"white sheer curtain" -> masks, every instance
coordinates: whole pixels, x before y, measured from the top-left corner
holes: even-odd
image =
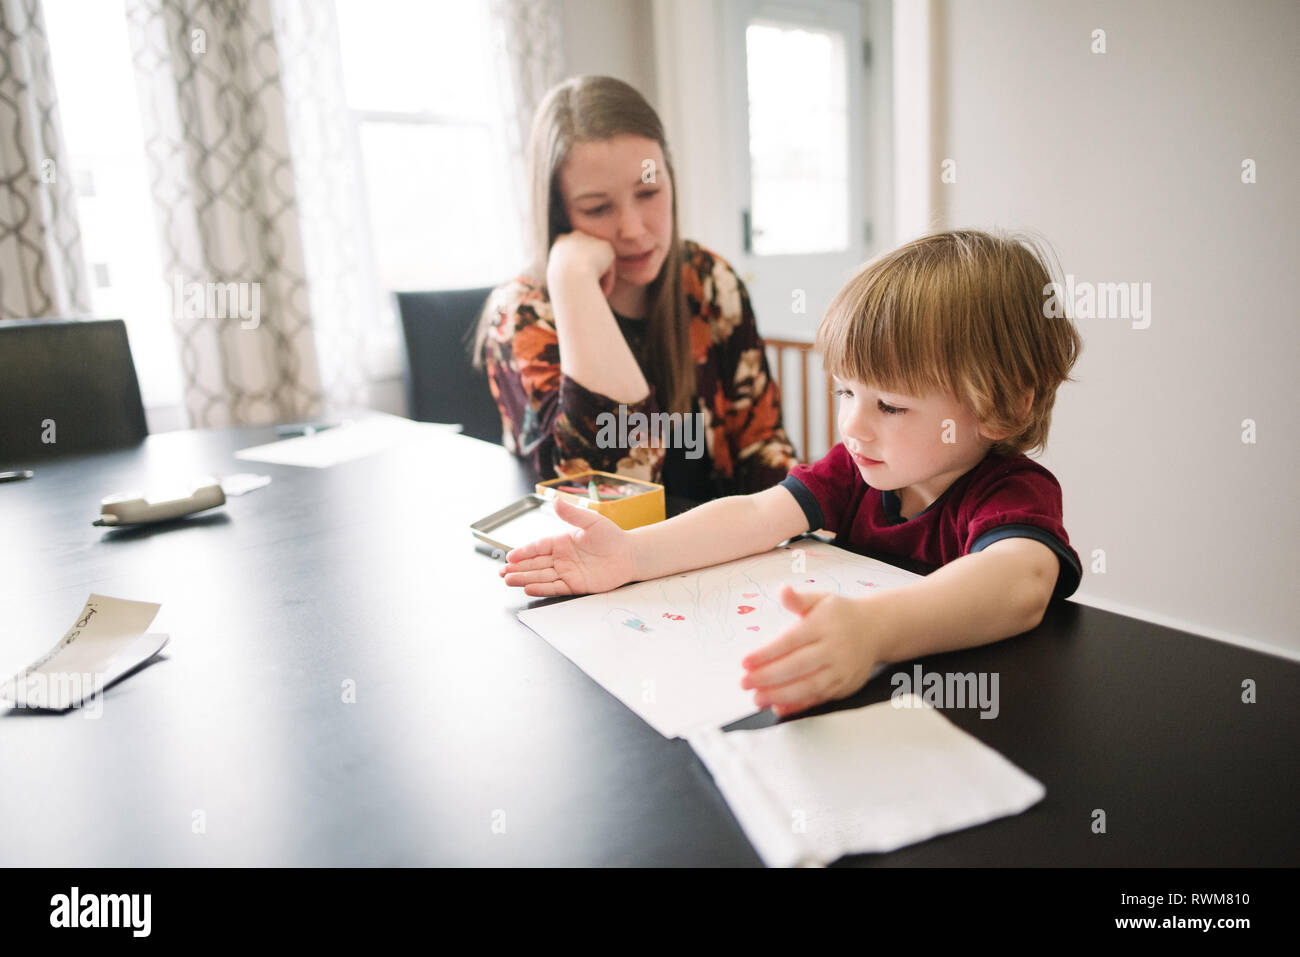
[[[501,86],[507,92],[502,99],[513,176],[517,187],[514,191],[520,223],[526,223],[528,215],[529,187],[527,176],[527,148],[533,115],[548,89],[566,76],[566,67],[563,51],[563,33],[558,0],[491,0],[490,7],[500,55],[498,59],[509,73],[509,83]]]
[[[396,321],[387,296],[377,283],[370,247],[361,162],[343,78],[335,3],[318,0],[278,0],[273,8],[297,201],[297,212],[308,281],[307,294],[326,409],[360,408],[372,405],[374,383],[401,370],[395,359],[401,346]]]

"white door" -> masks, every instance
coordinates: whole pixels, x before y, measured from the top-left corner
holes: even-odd
[[[733,150],[735,221],[744,249],[736,268],[747,285],[764,337],[811,341],[829,300],[867,256],[872,228],[866,205],[871,178],[866,149],[866,78],[870,57],[857,0],[729,0],[724,5],[726,94],[737,128]],[[814,458],[825,451],[825,391],[819,362],[810,361],[810,436],[798,442],[800,454]],[[786,424],[797,435],[801,418],[798,361],[787,356],[783,385]]]

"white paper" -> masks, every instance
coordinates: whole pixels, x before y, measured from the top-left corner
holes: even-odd
[[[740,689],[742,658],[778,636],[797,619],[779,603],[780,587],[787,583],[799,591],[825,591],[855,597],[907,583],[921,577],[881,562],[824,543],[801,540],[773,551],[713,567],[520,612],[517,617],[666,737],[681,736],[698,726],[719,727],[754,713],[753,691]]]
[[[337,426],[308,435],[284,439],[236,451],[235,457],[242,460],[316,468],[325,468],[381,452],[417,437],[439,432],[458,432],[461,426],[416,422],[396,416],[375,414],[356,421],[347,421]]]
[[[79,705],[126,672],[156,654],[168,641],[168,635],[145,633],[160,609],[160,605],[91,594],[72,626],[51,650],[31,665],[0,685],[0,699],[22,707],[62,710]]]
[[[943,834],[1022,812],[1045,797],[1044,786],[976,738],[964,732],[919,697],[911,694],[866,707],[805,718],[751,731],[697,730],[687,738],[707,768],[757,852],[770,867],[829,863],[846,854],[887,852]]]

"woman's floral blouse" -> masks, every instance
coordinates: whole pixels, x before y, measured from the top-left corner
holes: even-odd
[[[669,493],[710,497],[759,491],[781,482],[797,459],[783,428],[778,385],[772,381],[745,287],[724,259],[688,240],[684,244],[683,282],[690,323],[690,340],[696,365],[696,392],[692,407],[702,414],[706,455],[711,466],[691,490],[668,488]],[[620,403],[584,388],[562,372],[552,308],[545,292],[535,282],[521,277],[494,290],[488,304],[495,316],[487,340],[485,357],[491,389],[502,416],[504,444],[545,478],[593,469],[661,482],[666,449],[652,446],[649,438],[633,435],[632,447],[599,448],[597,440],[602,424],[618,421]],[[644,372],[644,321],[617,317],[618,324]],[[646,400],[626,406],[626,416],[660,412],[653,388]]]

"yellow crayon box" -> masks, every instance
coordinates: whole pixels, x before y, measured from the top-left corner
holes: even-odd
[[[537,483],[536,494],[544,498],[556,497],[600,513],[627,530],[661,521],[666,518],[664,487],[658,484],[600,471],[589,471]]]

